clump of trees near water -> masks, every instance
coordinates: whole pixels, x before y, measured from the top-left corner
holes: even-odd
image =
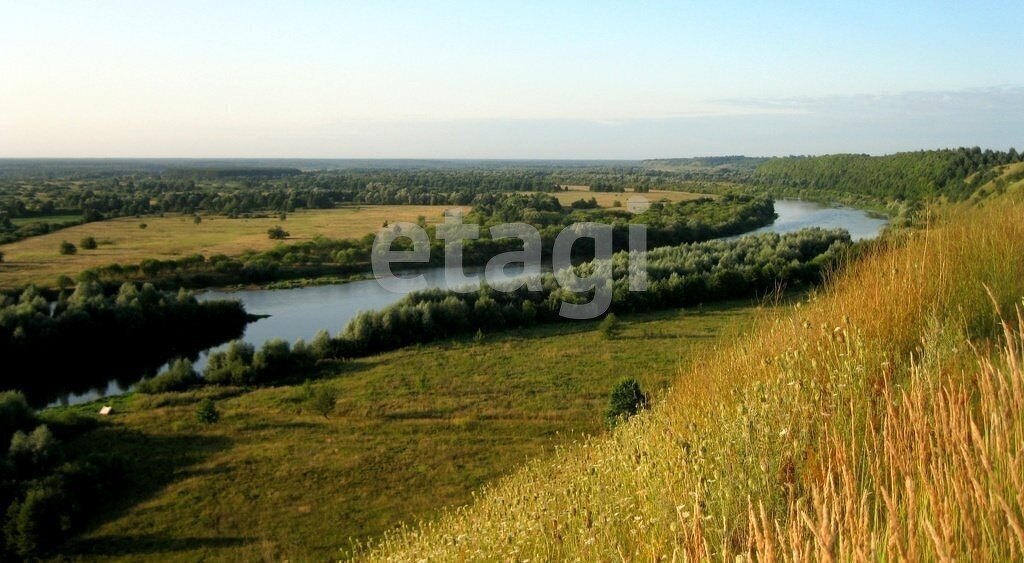
[[[667,308],[692,306],[711,301],[755,296],[772,291],[781,286],[798,287],[819,281],[827,267],[835,262],[852,243],[847,231],[814,228],[783,235],[768,233],[731,240],[721,240],[657,248],[646,253],[648,284],[646,291],[630,291],[628,252],[617,252],[610,262],[586,262],[575,267],[577,276],[586,277],[601,269],[608,270],[612,295],[610,312],[621,314]],[[524,285],[510,292],[497,291],[485,285],[477,291],[465,293],[436,289],[412,293],[386,309],[357,314],[334,342],[335,353],[343,357],[364,355],[481,330],[486,332],[539,323],[564,322],[559,313],[561,302],[586,303],[592,295],[571,292],[557,282],[558,273],[540,275],[541,291],[530,291]]]
[[[23,394],[16,391],[0,392],[0,443],[7,448],[0,452],[0,559],[7,561],[31,561],[52,553],[63,540],[82,528],[90,516],[115,492],[125,473],[122,460],[107,454],[98,453],[82,455],[64,447],[66,440],[93,428],[97,422],[93,418],[68,416],[43,418],[30,407]]]
[[[83,282],[72,291],[62,293],[57,301],[48,301],[32,286],[16,298],[0,297],[0,355],[4,364],[3,387],[23,391],[32,404],[43,405],[67,393],[86,391],[115,379],[126,385],[136,381],[145,372],[154,370],[169,359],[179,356],[192,356],[202,350],[240,335],[249,319],[242,305],[235,301],[212,301],[200,303],[188,292],[162,292],[149,285],[123,284],[116,293],[107,295],[97,282]]]

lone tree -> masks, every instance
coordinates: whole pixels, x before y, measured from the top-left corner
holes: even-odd
[[[62,241],[60,245],[59,250],[60,254],[65,255],[72,255],[76,253],[77,249],[74,244],[67,241]]]
[[[606,422],[610,428],[631,417],[648,406],[648,397],[642,391],[638,382],[633,378],[628,378],[620,382],[611,393],[609,404],[605,414]]]
[[[312,409],[326,418],[334,410],[337,399],[337,392],[332,386],[322,386],[313,391],[310,401]]]
[[[198,225],[202,223],[202,217],[197,213],[196,213],[193,218],[193,223]]]
[[[285,239],[289,237],[290,233],[286,231],[280,226],[276,226],[268,230],[268,237],[273,240],[281,240]]]
[[[83,238],[80,242],[80,248],[87,250],[95,250],[98,246],[97,242],[94,237],[90,236]]]
[[[617,336],[621,327],[615,314],[610,312],[602,321],[599,326],[599,328],[605,338],[612,339]]]
[[[3,263],[5,255],[3,251],[0,251],[0,263]]]

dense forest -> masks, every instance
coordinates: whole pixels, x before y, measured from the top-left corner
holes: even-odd
[[[1013,148],[1006,152],[980,149],[976,147],[969,149],[909,152],[883,156],[846,154],[811,157],[795,157],[771,159],[759,165],[752,174],[751,181],[757,185],[792,188],[814,192],[862,194],[882,199],[919,201],[942,197],[952,200],[961,200],[970,196],[973,190],[992,178],[997,166],[1021,161],[1022,156]]]
[[[192,356],[202,350],[240,335],[249,319],[240,303],[233,301],[211,301],[200,303],[187,292],[171,293],[158,291],[151,285],[124,284],[116,294],[106,296],[98,283],[81,283],[70,293],[64,292],[56,302],[48,302],[33,288],[28,288],[16,300],[0,296],[0,357],[4,358],[3,388],[21,390],[32,405],[43,406],[69,393],[82,393],[115,379],[127,386],[176,356]]]

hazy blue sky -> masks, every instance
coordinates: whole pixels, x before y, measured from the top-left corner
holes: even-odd
[[[767,155],[847,151],[877,153],[949,146],[1024,147],[1024,2],[856,2],[844,7],[821,1],[768,6],[763,2],[228,2],[63,2],[0,0],[0,156],[129,156],[623,158],[725,154]]]

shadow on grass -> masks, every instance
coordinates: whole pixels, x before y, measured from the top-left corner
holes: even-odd
[[[68,556],[111,555],[129,556],[172,552],[207,547],[214,548],[240,545],[247,540],[235,537],[177,537],[154,534],[109,536],[101,538],[81,538],[104,523],[123,516],[131,508],[150,499],[175,481],[186,477],[211,456],[230,447],[232,441],[225,437],[200,434],[176,434],[154,435],[114,426],[106,426],[83,436],[71,444],[76,450],[115,454],[125,462],[125,480],[119,491],[103,506],[97,509],[87,527],[58,550]]]
[[[73,548],[61,550],[66,555],[121,556],[137,556],[146,555],[157,556],[161,554],[212,548],[231,548],[243,545],[248,540],[238,537],[177,537],[173,538],[157,535],[149,534],[147,535],[130,535],[106,537],[102,539],[90,539],[78,541],[68,547]]]

